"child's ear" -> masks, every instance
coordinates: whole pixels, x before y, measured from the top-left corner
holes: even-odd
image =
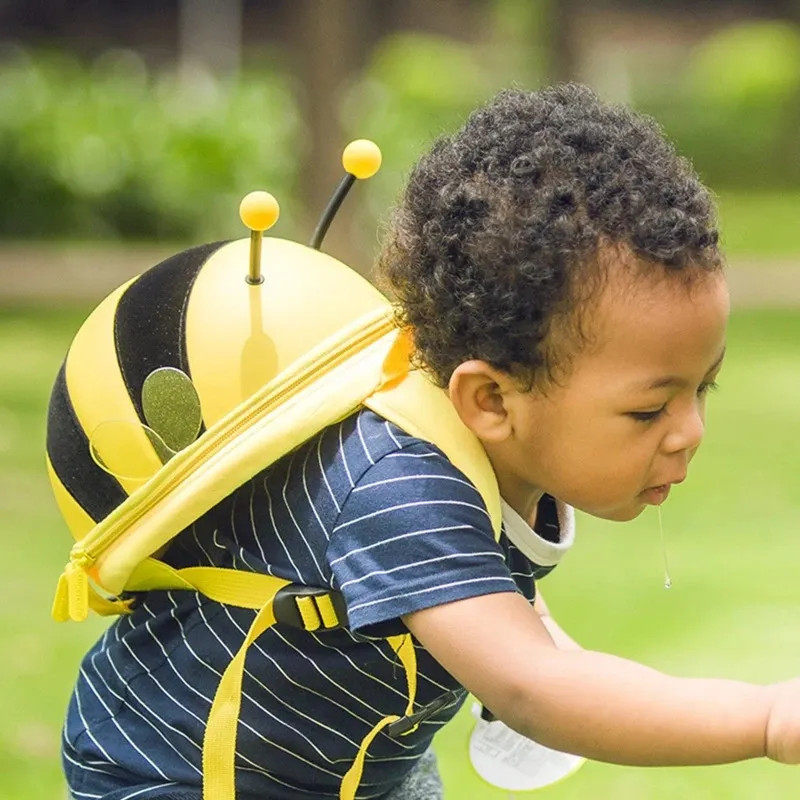
[[[452,374],[448,386],[448,391],[451,401],[464,424],[481,440],[489,442],[501,442],[513,433],[512,423],[506,406],[505,393],[511,384],[507,376],[481,360],[471,360],[458,365]]]

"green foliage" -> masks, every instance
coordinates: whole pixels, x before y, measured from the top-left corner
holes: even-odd
[[[466,44],[433,36],[407,33],[389,37],[378,45],[369,64],[345,101],[344,118],[351,134],[373,138],[382,148],[384,165],[379,180],[372,180],[365,188],[371,215],[377,218],[384,217],[413,163],[435,138],[460,126],[472,110],[495,91],[495,78],[487,63],[487,52]]]
[[[224,82],[198,69],[189,74],[149,70],[137,54],[112,50],[89,65],[64,55],[0,51],[0,239],[169,239],[195,242],[242,235],[236,209],[243,194],[261,186],[277,194],[286,209],[280,235],[294,237],[290,210],[301,207],[301,198],[293,197],[305,134],[289,76],[266,66],[251,67],[235,82]],[[707,183],[722,196],[724,232],[729,252],[797,254],[800,240],[792,235],[800,183],[800,33],[786,23],[758,21],[723,28],[703,41],[676,70],[674,53],[623,54],[634,105],[657,118]],[[345,94],[341,112],[349,135],[374,139],[384,151],[384,167],[378,178],[359,190],[369,209],[362,227],[366,241],[374,240],[375,221],[385,217],[414,161],[436,136],[459,126],[474,107],[508,84],[536,88],[546,70],[546,4],[499,0],[485,16],[485,33],[479,44],[415,33],[396,34],[378,43],[365,70]]]
[[[230,86],[197,69],[184,77],[172,71],[150,76],[140,57],[130,52],[110,51],[88,66],[64,55],[40,55],[35,58],[16,50],[0,62],[0,236],[8,238],[190,238],[204,241],[224,235],[237,224],[236,209],[242,195],[261,184],[280,195],[293,180],[297,160],[294,146],[299,128],[296,108],[283,79],[274,72],[251,73]]]
[[[704,41],[689,58],[683,71],[665,79],[659,89],[652,82],[636,87],[636,104],[658,119],[699,171],[704,180],[717,188],[797,188],[800,184],[800,137],[800,32],[786,23],[761,21],[740,24],[720,30]]]
[[[789,101],[798,87],[800,72],[800,33],[788,24],[776,21],[759,21],[730,26],[710,37],[697,51],[692,61],[690,79],[699,98],[712,103],[719,109],[765,110]]]
[[[759,22],[725,28],[708,38],[693,54],[683,72],[667,73],[660,65],[641,70],[632,64],[634,105],[658,118],[681,151],[691,158],[704,180],[718,193],[724,245],[730,256],[760,254],[781,257],[796,256],[800,251],[796,222],[800,208],[800,174],[795,178],[789,165],[800,150],[791,150],[793,96],[800,96],[800,33],[778,22]],[[523,69],[498,70],[498,43],[493,36],[483,47],[416,34],[402,34],[387,39],[377,48],[360,81],[351,90],[343,110],[352,135],[367,135],[379,142],[384,152],[384,170],[364,188],[372,219],[384,219],[414,162],[435,137],[459,126],[475,106],[512,81],[499,79],[499,74],[521,77]],[[518,31],[533,28],[513,2],[498,4],[495,27],[508,32],[516,23]],[[541,63],[529,69],[529,80],[517,82],[533,89],[544,70]]]

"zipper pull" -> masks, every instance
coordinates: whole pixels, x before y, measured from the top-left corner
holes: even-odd
[[[80,622],[85,620],[88,616],[90,587],[85,567],[87,560],[84,555],[79,555],[68,562],[58,582],[51,613],[53,618],[57,621],[62,622],[71,620]]]
[[[84,621],[88,617],[89,605],[89,588],[88,577],[82,564],[77,560],[71,560],[67,565],[65,572],[68,594],[68,604],[69,618],[78,622]]]
[[[51,612],[52,618],[58,622],[65,622],[69,620],[69,599],[66,569],[59,578]]]

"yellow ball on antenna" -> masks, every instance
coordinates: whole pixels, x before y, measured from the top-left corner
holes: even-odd
[[[239,212],[242,222],[253,231],[262,232],[272,227],[278,219],[280,211],[277,201],[270,193],[263,191],[253,191],[245,196],[240,204]]]
[[[371,177],[381,168],[382,156],[380,149],[374,142],[364,139],[359,139],[348,144],[342,154],[342,162],[346,171],[359,179],[366,179]]]

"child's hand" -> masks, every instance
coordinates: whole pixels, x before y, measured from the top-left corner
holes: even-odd
[[[767,755],[770,759],[787,764],[800,764],[800,678],[774,686],[776,694],[768,719],[766,737],[766,745]]]

